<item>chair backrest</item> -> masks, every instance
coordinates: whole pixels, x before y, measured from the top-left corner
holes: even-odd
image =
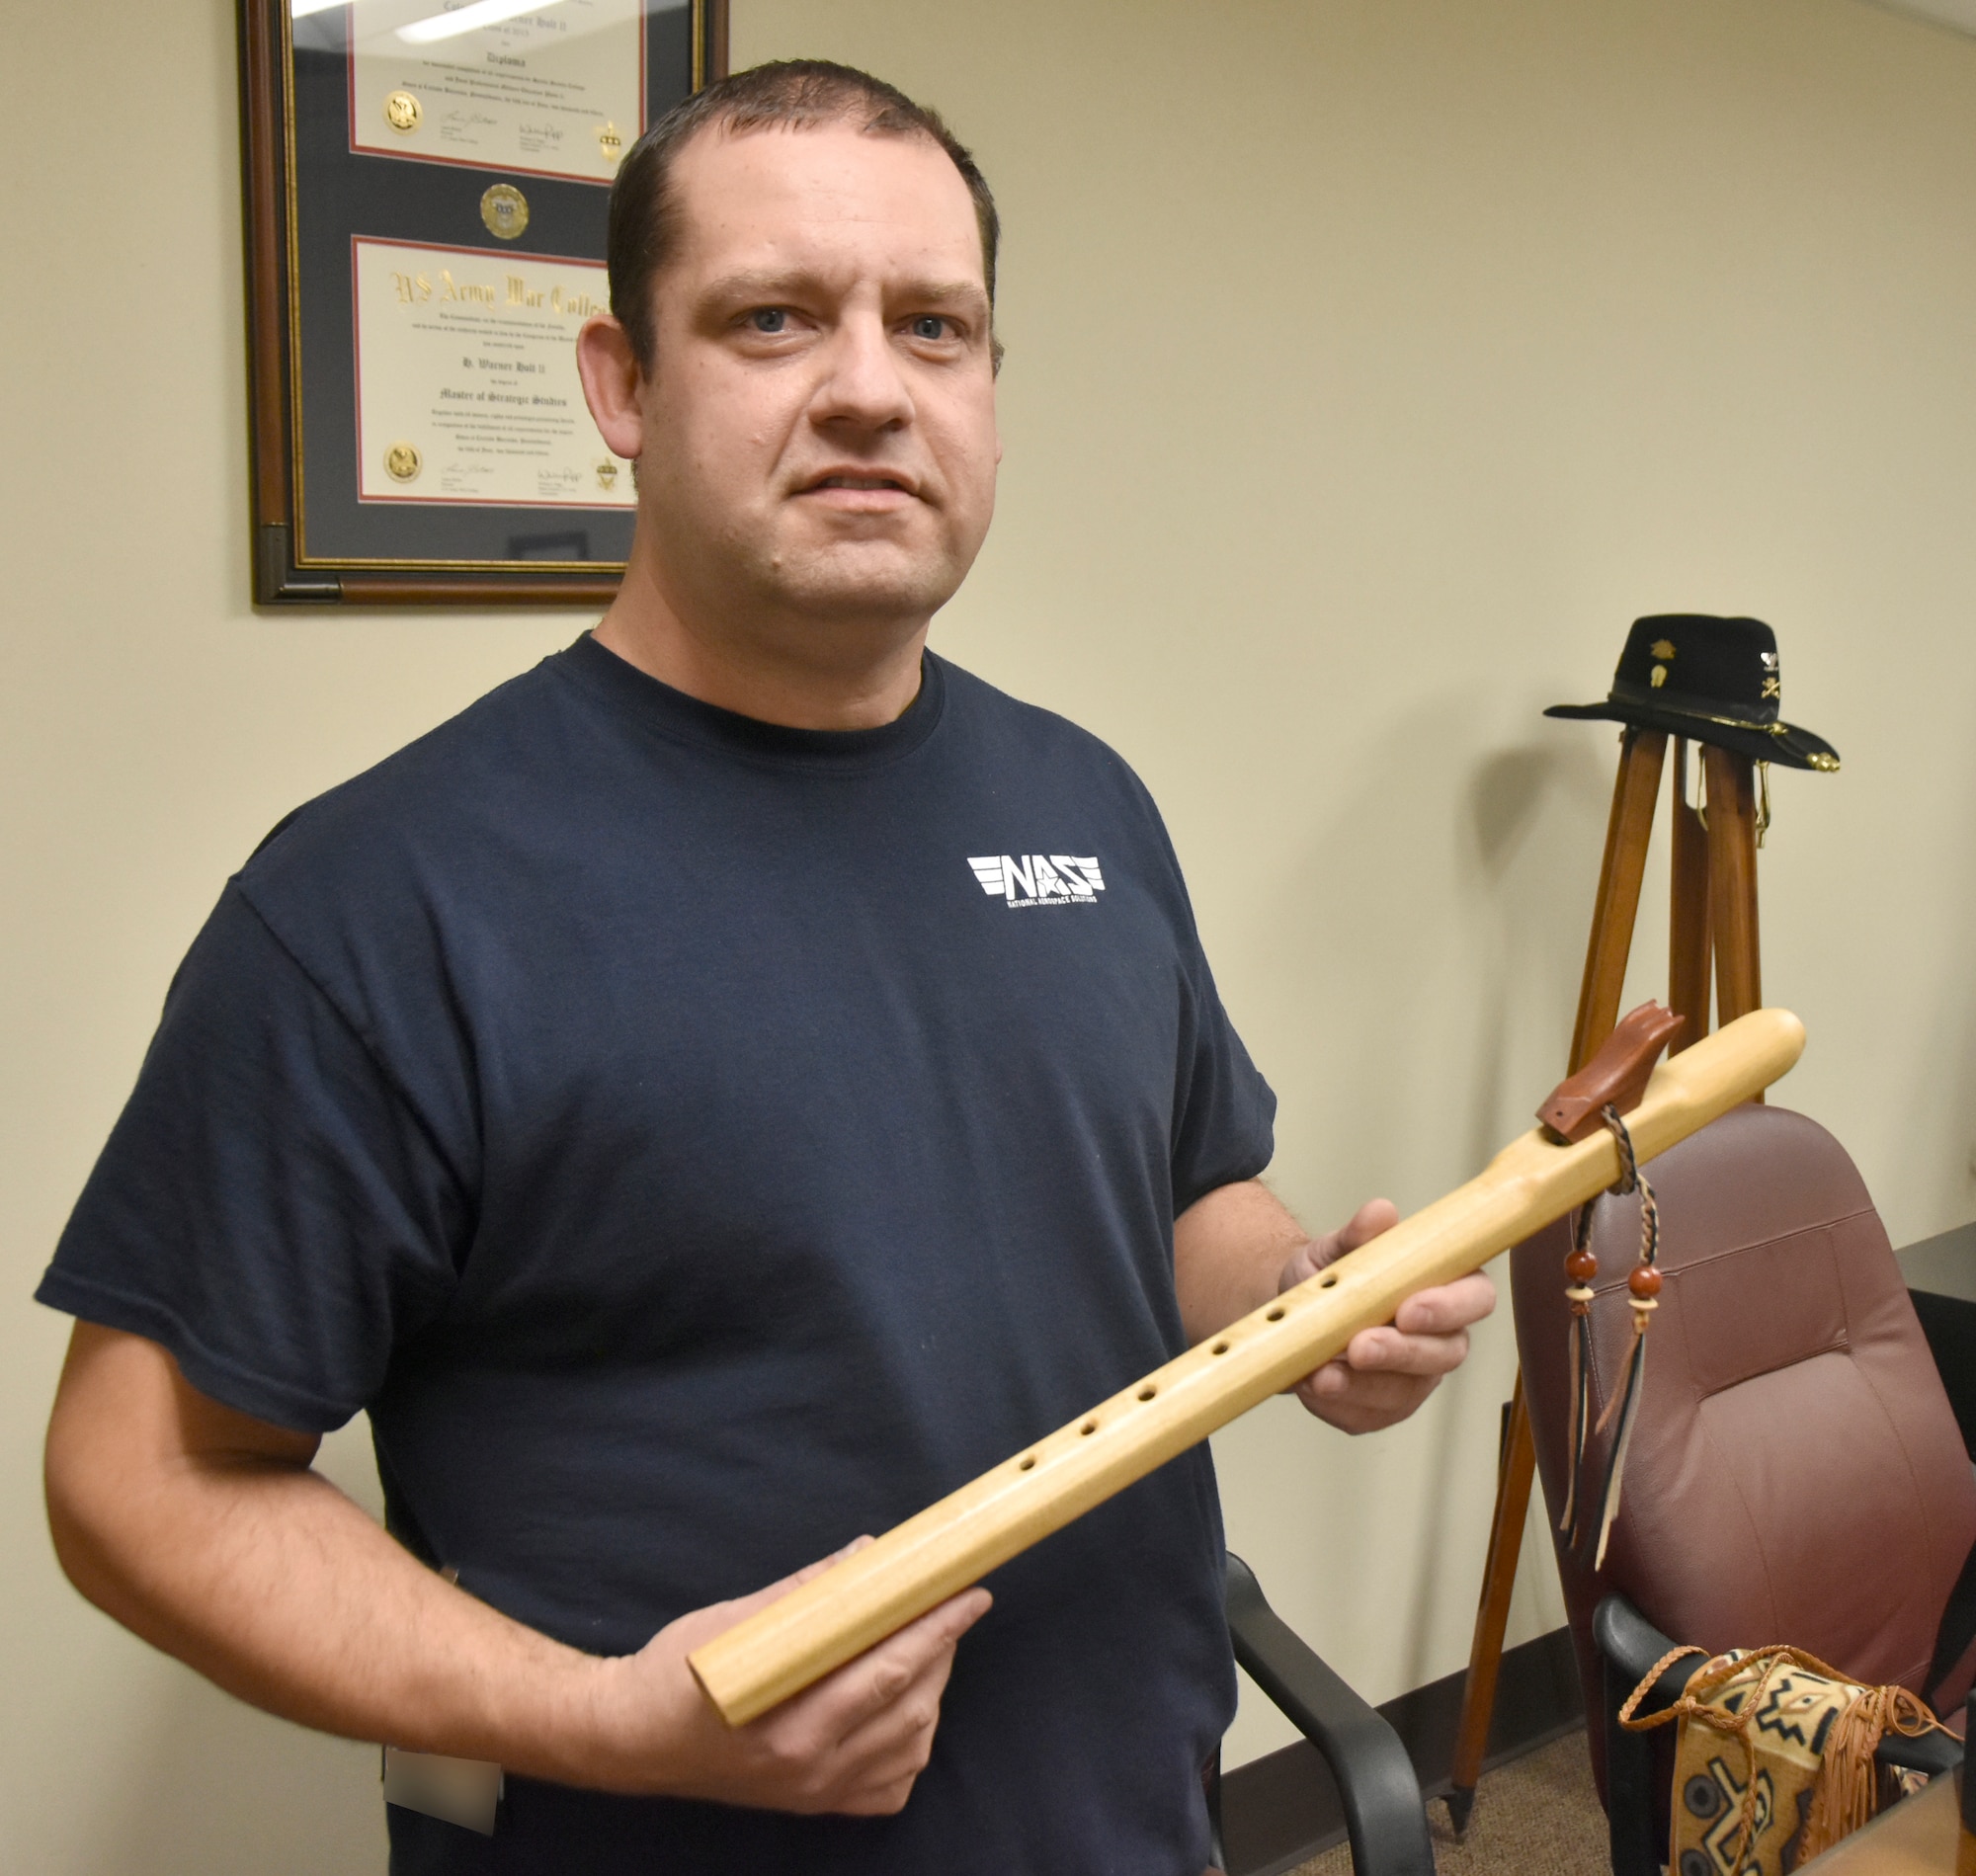
[[[1976,1535],[1976,1481],[1885,1232],[1850,1157],[1817,1123],[1781,1108],[1748,1105],[1734,1110],[1645,1168],[1660,1202],[1663,1286],[1647,1342],[1644,1396],[1623,1475],[1622,1509],[1600,1573],[1554,1534],[1566,1488],[1570,1321],[1563,1273],[1570,1220],[1532,1238],[1512,1253],[1512,1288],[1526,1399],[1589,1712],[1602,1711],[1590,1620],[1599,1597],[1616,1589],[1668,1635],[1712,1651],[1787,1642],[1864,1681],[1922,1687],[1945,1600]],[[1594,1418],[1622,1377],[1633,1335],[1625,1285],[1640,1247],[1637,1200],[1608,1194],[1597,1201],[1592,1242],[1600,1263],[1592,1313]],[[1593,1445],[1587,1476],[1600,1477],[1610,1430]]]

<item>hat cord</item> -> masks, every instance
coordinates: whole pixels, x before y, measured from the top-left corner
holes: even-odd
[[[1764,849],[1772,818],[1770,790],[1770,762],[1759,761],[1755,764],[1759,795],[1755,824],[1755,843],[1758,849]],[[1691,808],[1703,833],[1707,831],[1706,768],[1697,764],[1696,780],[1696,800]]]

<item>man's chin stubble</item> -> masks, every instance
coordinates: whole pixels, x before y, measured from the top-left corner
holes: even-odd
[[[962,575],[944,561],[859,553],[858,548],[873,543],[849,543],[835,548],[785,551],[760,570],[764,598],[773,598],[791,611],[834,618],[929,616],[950,598]]]

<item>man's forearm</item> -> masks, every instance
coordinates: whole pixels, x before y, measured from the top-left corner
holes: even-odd
[[[1245,1181],[1214,1189],[1191,1205],[1175,1222],[1175,1274],[1183,1320],[1190,1343],[1199,1342],[1276,1296],[1287,1260],[1309,1237],[1294,1217],[1259,1181]]]
[[[191,1452],[179,1440],[185,1416],[226,1414],[187,1389],[166,1352],[148,1342],[81,1325],[48,1433],[47,1474],[50,1522],[59,1558],[79,1590],[118,1620],[242,1698],[299,1723],[346,1736],[485,1760],[570,1782],[588,1782],[602,1663],[514,1622],[424,1568],[328,1482],[306,1468],[313,1441],[295,1434],[288,1451],[267,1451],[265,1428],[229,1449],[224,1425],[200,1427]]]

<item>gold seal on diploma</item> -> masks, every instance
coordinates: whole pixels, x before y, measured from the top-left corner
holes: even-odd
[[[618,474],[617,462],[607,457],[596,465],[596,476],[601,487],[608,491],[614,487]]]
[[[622,154],[623,140],[614,122],[608,122],[595,131],[602,158],[606,165],[616,169]]]
[[[422,121],[423,114],[422,107],[417,97],[407,91],[401,89],[390,92],[384,103],[384,116],[391,128],[402,134],[409,134],[417,130]]]
[[[513,240],[519,238],[528,226],[530,213],[528,202],[519,189],[507,184],[496,184],[487,189],[480,201],[481,219],[490,232],[500,239]]]
[[[418,476],[422,467],[422,457],[416,447],[406,442],[394,443],[385,452],[383,459],[385,470],[395,481],[408,484]]]

